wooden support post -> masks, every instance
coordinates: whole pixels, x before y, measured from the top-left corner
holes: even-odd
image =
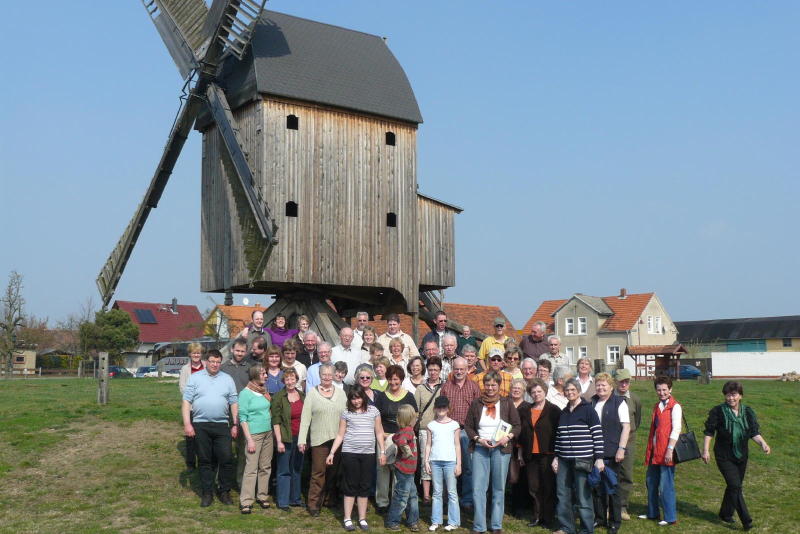
[[[104,405],[108,403],[109,385],[108,354],[107,352],[100,352],[99,357],[98,393],[97,398],[98,404]]]

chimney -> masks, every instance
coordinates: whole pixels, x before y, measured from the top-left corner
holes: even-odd
[[[621,288],[620,290],[619,299],[626,299],[627,297],[627,291],[625,288]]]
[[[178,302],[177,298],[173,298],[172,301],[171,307],[171,311],[173,314],[177,314],[178,312]]]
[[[233,304],[233,295],[231,291],[227,291],[225,292],[224,305],[227,306],[232,306]]]

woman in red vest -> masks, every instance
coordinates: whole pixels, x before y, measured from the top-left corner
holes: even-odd
[[[659,505],[663,510],[663,519],[658,522],[661,526],[677,524],[676,495],[674,485],[674,470],[673,451],[681,430],[682,408],[671,395],[672,387],[672,378],[661,374],[654,381],[656,393],[659,400],[653,409],[644,465],[647,465],[646,482],[648,494],[648,503],[647,514],[638,516],[643,519],[659,520]]]

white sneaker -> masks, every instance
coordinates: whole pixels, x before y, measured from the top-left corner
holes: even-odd
[[[438,524],[431,524],[428,529],[428,530],[432,532],[437,530],[438,529],[440,525]]]
[[[651,519],[645,514],[641,514],[643,515],[638,515],[638,518],[641,519]]]
[[[454,525],[449,525],[448,523],[448,525],[444,527],[444,530],[448,532],[450,532],[459,529],[459,527]]]

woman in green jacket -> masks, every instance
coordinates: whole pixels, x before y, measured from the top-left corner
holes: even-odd
[[[273,429],[277,447],[277,493],[276,498],[278,509],[288,511],[290,506],[302,507],[300,479],[303,465],[303,454],[298,447],[298,439],[304,400],[304,394],[297,389],[298,379],[298,372],[292,367],[284,369],[282,378],[285,388],[281,390],[273,397],[271,409]]]

